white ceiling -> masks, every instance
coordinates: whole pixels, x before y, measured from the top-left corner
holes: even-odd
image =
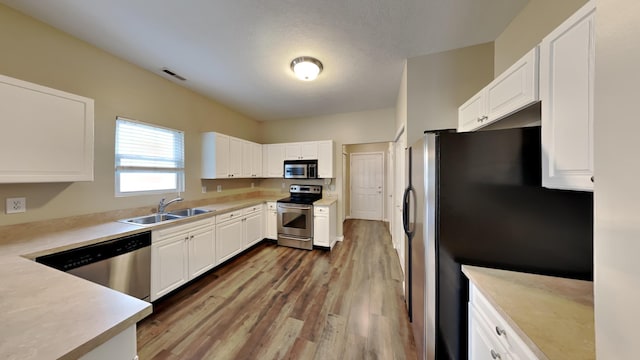
[[[0,0],[5,4],[142,67],[214,99],[257,120],[285,119],[391,107],[395,105],[404,59],[494,40],[529,0],[196,0]],[[301,55],[314,56],[323,62],[324,70],[315,82],[305,82],[295,79],[288,66],[292,59]],[[188,80],[181,82],[165,75],[161,71],[165,66]]]

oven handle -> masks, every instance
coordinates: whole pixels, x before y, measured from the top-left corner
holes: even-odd
[[[295,206],[279,204],[278,205],[279,208],[291,209],[308,210],[312,209],[312,206]]]

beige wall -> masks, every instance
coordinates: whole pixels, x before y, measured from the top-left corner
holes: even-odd
[[[3,210],[0,214],[0,225],[16,223],[156,204],[162,196],[147,196],[120,198],[114,198],[114,151],[115,117],[122,116],[185,131],[187,173],[185,198],[190,200],[218,195],[214,193],[202,194],[200,175],[200,131],[216,131],[256,141],[260,140],[258,123],[209,99],[190,91],[167,80],[104,52],[88,44],[4,6],[0,4],[0,73],[9,76],[95,99],[95,181],[78,183],[36,184],[0,184],[0,197],[2,205],[6,197],[23,196],[27,198],[27,213],[6,215]],[[244,181],[244,186],[249,186],[249,182]]]
[[[407,60],[407,144],[410,145],[420,138],[425,130],[433,130],[457,128],[458,109],[467,99],[480,90],[493,79],[493,59],[494,51],[493,42],[454,50],[411,58]]]
[[[636,359],[640,353],[640,344],[636,337],[640,320],[640,267],[637,262],[640,251],[640,188],[637,183],[640,176],[640,162],[636,159],[640,152],[638,112],[637,108],[640,95],[640,74],[638,67],[640,60],[640,3],[636,0],[597,1],[596,21],[595,92],[595,103],[594,136],[595,140],[594,167],[595,171],[594,196],[595,209],[594,262],[596,346],[597,359]]]
[[[586,0],[530,0],[523,10],[516,16],[503,32],[495,41],[495,64],[494,69],[496,75],[501,73],[535,46],[540,43],[543,38],[583,5],[588,1]]]

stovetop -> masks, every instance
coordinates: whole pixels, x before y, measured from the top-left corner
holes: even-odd
[[[322,199],[322,186],[318,185],[290,185],[290,195],[289,197],[278,200],[278,202],[283,203],[288,203],[310,205],[314,202],[318,200]]]
[[[282,203],[302,204],[307,205],[311,205],[316,201],[320,200],[323,196],[289,196],[291,197],[284,198],[277,201],[277,202]]]

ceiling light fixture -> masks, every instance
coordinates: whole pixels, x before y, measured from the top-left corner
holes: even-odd
[[[292,70],[299,79],[305,81],[311,81],[316,79],[318,75],[322,72],[323,68],[323,64],[317,59],[312,57],[305,56],[301,56],[292,60],[290,66]]]

